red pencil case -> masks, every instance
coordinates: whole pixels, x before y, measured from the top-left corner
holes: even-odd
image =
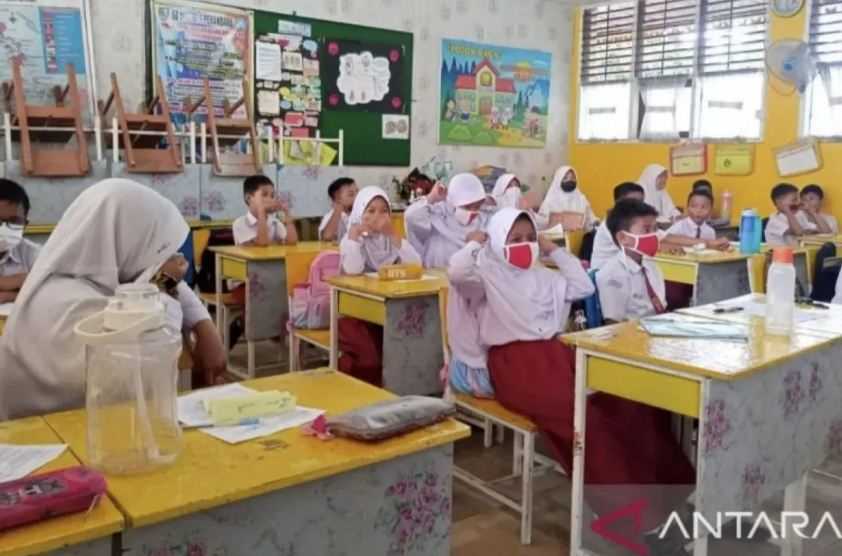
[[[62,515],[86,511],[95,505],[100,497],[106,492],[107,487],[104,475],[85,467],[79,466],[31,476],[0,484],[0,531]]]

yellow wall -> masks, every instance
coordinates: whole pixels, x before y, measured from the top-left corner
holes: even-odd
[[[825,191],[827,208],[838,217],[842,214],[842,144],[821,144],[821,153],[824,164],[818,172],[785,179],[777,175],[772,149],[795,141],[798,137],[801,94],[785,95],[792,87],[769,76],[767,80],[766,109],[763,140],[756,144],[753,175],[739,177],[714,175],[670,178],[668,189],[676,205],[683,207],[693,181],[706,176],[714,184],[718,207],[723,191],[728,190],[734,194],[734,209],[731,220],[737,222],[740,209],[754,207],[766,216],[772,209],[769,193],[772,186],[782,181],[788,181],[799,186],[818,182]],[[659,163],[668,168],[669,145],[653,143],[577,143],[578,83],[581,13],[578,9],[575,18],[571,86],[570,142],[569,149],[571,165],[576,168],[582,188],[590,200],[596,213],[602,215],[613,203],[613,187],[623,181],[635,181],[648,163]],[[803,39],[805,35],[807,6],[794,18],[782,18],[770,15],[770,37],[772,41],[787,38]],[[712,168],[714,147],[708,147],[708,168]]]

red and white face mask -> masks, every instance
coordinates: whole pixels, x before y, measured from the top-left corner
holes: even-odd
[[[626,232],[627,236],[634,238],[635,242],[634,246],[626,247],[627,248],[648,257],[653,257],[657,254],[659,247],[659,239],[656,233],[637,235]]]
[[[537,262],[539,257],[539,247],[537,242],[525,242],[506,245],[504,249],[504,254],[508,263],[515,267],[525,270],[532,268]]]

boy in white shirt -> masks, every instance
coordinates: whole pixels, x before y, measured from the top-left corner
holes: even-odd
[[[694,246],[702,243],[706,248],[726,251],[730,249],[730,241],[726,238],[717,239],[714,229],[707,223],[710,217],[713,205],[712,195],[704,189],[700,189],[690,192],[687,203],[687,216],[676,221],[667,231],[664,240],[670,243],[683,246]]]
[[[797,214],[798,222],[804,227],[809,227],[811,223],[816,226],[817,232],[821,234],[838,234],[839,230],[838,223],[835,217],[829,214],[822,212],[822,207],[824,196],[822,188],[815,184],[811,184],[804,187],[800,192],[801,209]]]
[[[268,177],[261,175],[254,175],[245,179],[243,187],[245,202],[248,208],[248,212],[234,221],[232,226],[235,244],[262,247],[279,244],[296,244],[298,239],[293,220],[289,213],[288,205],[275,197],[274,183]],[[275,217],[278,212],[284,216],[284,223]]]
[[[616,204],[607,218],[607,226],[618,247],[618,254],[597,272],[596,280],[602,312],[606,323],[619,322],[665,312],[667,308],[664,278],[654,261],[648,258],[656,255],[659,245],[657,230],[657,210],[639,200],[623,200]]]
[[[797,216],[800,206],[797,187],[788,183],[782,183],[775,186],[771,192],[771,198],[778,212],[769,217],[765,232],[766,243],[773,246],[785,246],[795,244],[798,237],[817,233],[817,226],[811,222],[802,223]]]
[[[341,177],[331,183],[328,188],[328,194],[332,203],[332,208],[321,220],[318,231],[319,240],[340,242],[347,232],[349,227],[348,223],[350,214],[358,191],[358,186],[352,178],[346,177]]]
[[[40,246],[22,237],[27,223],[30,206],[29,198],[23,188],[15,182],[0,178],[0,303],[14,302],[28,274],[31,270],[40,251]]]
[[[607,220],[604,220],[596,229],[590,264],[590,269],[598,269],[611,260],[616,257],[619,250],[607,226]],[[613,192],[615,204],[624,199],[634,199],[640,201],[644,200],[645,193],[643,188],[639,185],[633,182],[623,182],[615,187]]]

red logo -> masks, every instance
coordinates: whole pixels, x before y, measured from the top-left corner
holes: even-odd
[[[638,542],[642,532],[643,512],[648,506],[647,501],[641,499],[609,514],[600,517],[592,522],[591,527],[592,531],[606,539],[629,550],[639,556],[649,556],[650,552],[648,548]],[[631,519],[633,527],[631,534],[636,538],[629,538],[610,528],[615,522]]]

